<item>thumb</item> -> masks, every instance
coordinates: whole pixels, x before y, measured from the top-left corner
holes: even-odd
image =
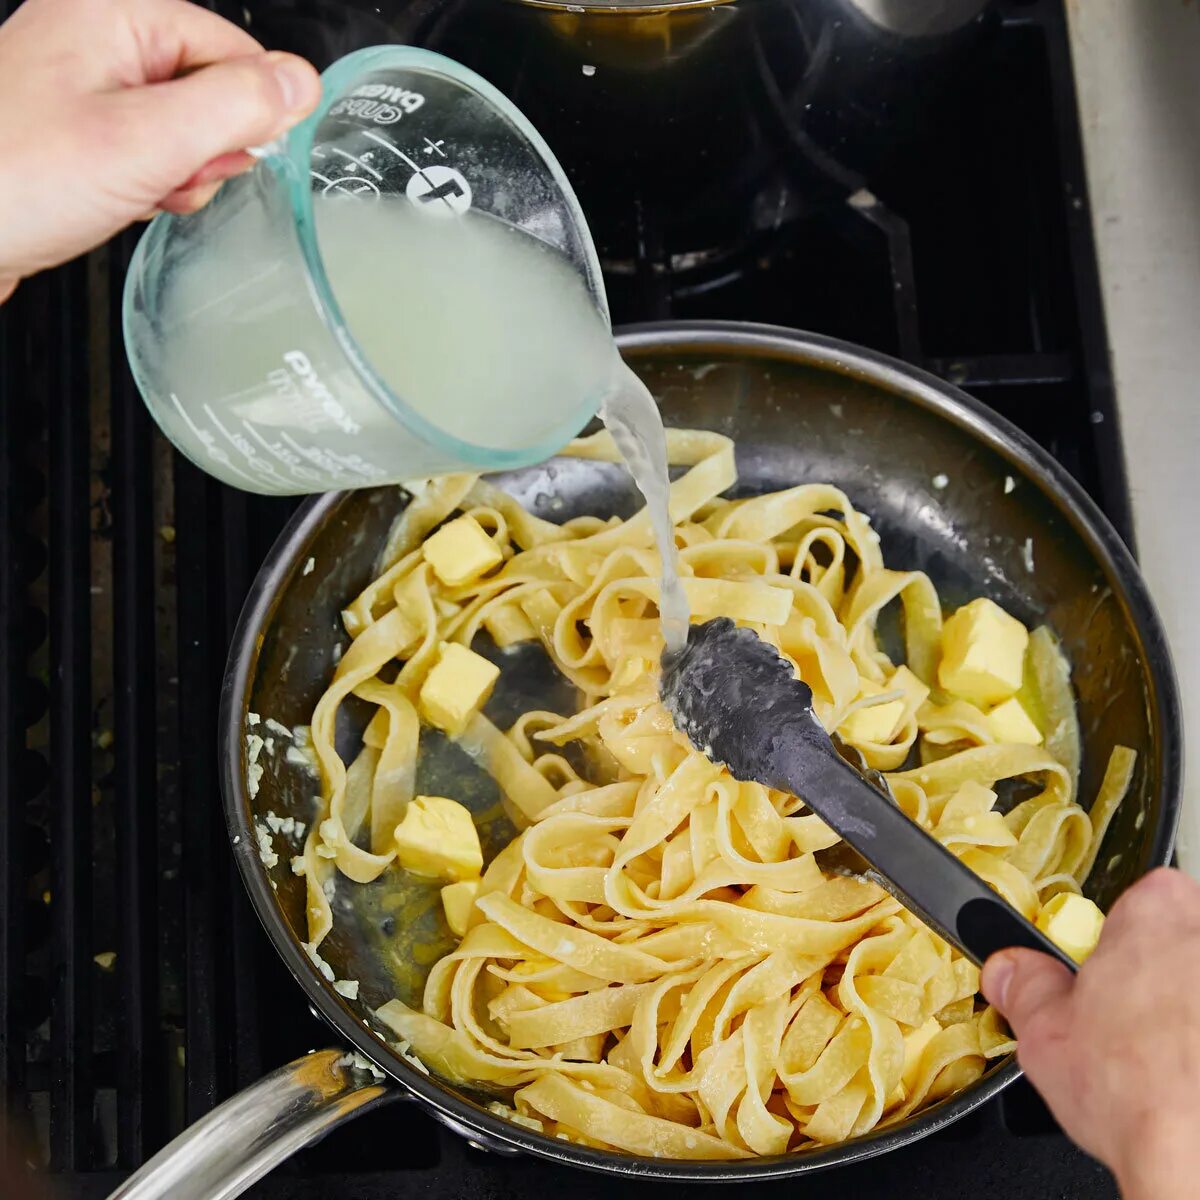
[[[981,978],[981,987],[985,995],[1007,1019],[1018,1040],[1017,1056],[1026,1076],[1062,1121],[1069,1108],[1070,1072],[1064,1069],[1063,1051],[1070,1045],[1070,1000],[1075,980],[1068,969],[1050,956],[1031,950],[1014,948],[992,955],[985,963]]]
[[[981,990],[1008,1021],[1024,1051],[1035,1052],[1043,1043],[1056,1041],[1066,1019],[1066,1004],[1074,984],[1074,978],[1067,968],[1049,956],[1031,950],[1014,948],[992,955],[985,963],[981,978]]]
[[[1074,978],[1067,968],[1049,956],[1030,950],[1015,948],[995,953],[985,963],[981,978],[981,990],[1008,1021],[1019,1039],[1022,1035],[1022,1028],[1036,1017],[1044,1018],[1060,1007],[1073,988]]]
[[[109,154],[118,158],[122,175],[139,194],[125,197],[147,208],[186,183],[211,160],[273,140],[312,111],[321,97],[319,74],[307,61],[294,55],[275,52],[224,60],[170,81],[124,90],[108,97],[107,119],[111,131],[106,141]]]

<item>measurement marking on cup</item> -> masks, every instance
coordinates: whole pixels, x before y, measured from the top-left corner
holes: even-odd
[[[350,471],[366,480],[375,482],[385,474],[381,469],[369,464],[359,465],[350,459],[331,450],[325,450],[315,447],[303,447],[285,431],[281,431],[280,437],[306,460],[337,478],[339,469]]]
[[[181,403],[177,395],[171,392],[170,397],[180,416],[193,433],[200,444],[211,458],[227,467],[230,471],[252,484],[258,484],[258,480],[241,470],[232,462],[228,453],[216,445],[212,433],[197,426]]]
[[[324,194],[342,193],[352,195],[369,195],[376,196],[380,195],[378,185],[371,180],[356,176],[345,176],[328,185],[323,190]]]
[[[382,174],[361,158],[354,155],[337,147],[330,147],[332,153],[336,154],[360,167],[371,175],[377,180],[381,180],[383,178]]]
[[[439,164],[423,166],[412,159],[387,139],[369,130],[363,130],[364,135],[397,156],[414,171],[414,176],[410,179],[405,192],[411,201],[425,205],[431,204],[435,200],[440,200],[442,204],[429,210],[451,216],[464,211],[471,206],[472,192],[469,184],[461,174],[451,167]]]
[[[440,164],[434,164],[411,176],[406,187],[406,197],[415,205],[439,217],[456,216],[466,211],[471,205],[472,194],[470,185],[464,177],[452,167]]]
[[[343,193],[354,195],[366,194],[376,196],[380,195],[378,185],[370,179],[349,174],[335,179],[314,170],[310,170],[310,176],[326,185],[322,190],[324,194]],[[369,164],[363,163],[349,155],[345,155],[380,179],[383,178]],[[335,148],[336,153],[343,153]]]
[[[285,431],[281,431],[280,437],[307,461],[312,463],[327,474],[336,479],[337,474],[336,466],[326,453],[315,447],[304,448]]]
[[[286,481],[275,469],[273,465],[262,458],[242,435],[231,432],[221,423],[210,405],[206,403],[202,406],[215,427],[246,459],[248,465],[277,484],[286,485]]]
[[[267,452],[271,454],[287,467],[294,477],[305,482],[318,482],[321,478],[321,472],[312,468],[300,465],[302,460],[296,455],[289,451],[283,450],[267,441],[251,422],[243,419],[242,425],[260,444]]]
[[[455,179],[450,178],[431,190],[420,194],[421,203],[428,203],[440,199],[450,199],[463,194],[463,189]]]
[[[423,168],[387,139],[370,130],[363,130],[364,136],[370,139],[399,157],[412,169],[417,172],[421,172]]]

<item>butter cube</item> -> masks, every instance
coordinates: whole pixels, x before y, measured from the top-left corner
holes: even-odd
[[[453,736],[460,734],[476,711],[486,702],[500,673],[496,665],[458,643],[442,643],[438,660],[428,674],[419,694],[418,705],[421,716],[430,724]]]
[[[400,865],[414,874],[452,882],[478,878],[482,869],[482,853],[478,836],[469,811],[461,804],[451,799],[435,796],[417,796],[406,807],[403,818],[394,831]]]
[[[903,691],[905,705],[908,711],[914,713],[928,697],[930,693],[930,687],[905,666],[899,666],[887,682],[885,690],[889,691],[898,690]]]
[[[945,623],[943,631],[943,654],[938,673],[939,682],[946,691],[981,707],[995,705],[1015,694],[1021,685],[1028,632],[1022,624],[989,599],[979,598],[959,608]]]
[[[1052,941],[1078,963],[1083,963],[1091,954],[1099,941],[1104,921],[1104,914],[1091,899],[1069,892],[1063,892],[1054,896],[1043,906],[1036,919],[1036,925]]]
[[[1017,697],[1013,696],[992,709],[986,716],[987,724],[998,743],[1037,745],[1042,744],[1043,736]]]
[[[460,938],[465,935],[473,906],[479,890],[479,879],[468,879],[445,885],[441,890],[441,898],[447,922],[452,932]]]
[[[493,607],[483,621],[483,626],[497,647],[503,649],[520,642],[537,639],[537,632],[524,613],[514,602]]]
[[[842,736],[853,743],[888,743],[904,716],[906,703],[902,700],[893,700],[856,710],[840,724],[839,730]],[[862,695],[880,695],[885,690],[872,683],[862,683],[861,688]]]
[[[502,563],[502,552],[473,517],[463,516],[448,523],[426,540],[423,549],[424,557],[440,581],[450,587],[458,586],[478,577]]]

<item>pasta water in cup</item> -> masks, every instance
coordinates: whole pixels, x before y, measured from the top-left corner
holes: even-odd
[[[158,215],[138,244],[125,286],[124,323],[127,354],[143,397],[165,434],[190,460],[228,484],[264,494],[307,493],[384,483],[449,471],[506,469],[542,461],[573,437],[601,405],[619,368],[596,253],[573,191],[546,144],[516,108],[485,80],[447,58],[412,47],[384,46],[353,53],[324,72],[322,103],[309,118],[265,151],[253,171],[226,184],[211,205],[191,216]]]

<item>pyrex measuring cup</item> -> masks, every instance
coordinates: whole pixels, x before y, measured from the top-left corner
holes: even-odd
[[[197,215],[155,217],[136,249],[124,292],[126,350],[144,399],[164,432],[192,461],[229,484],[261,493],[313,492],[397,481],[452,470],[502,469],[533,463],[553,453],[579,431],[603,400],[612,352],[606,300],[593,246],[573,191],[548,147],[516,108],[486,81],[450,59],[412,47],[382,46],[353,53],[324,72],[320,107]]]

